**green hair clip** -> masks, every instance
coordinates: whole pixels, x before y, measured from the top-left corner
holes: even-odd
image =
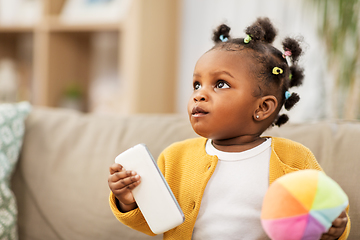
[[[244,43],[248,43],[251,41],[249,40],[253,40],[252,39],[250,35],[247,35],[245,39],[244,37]]]

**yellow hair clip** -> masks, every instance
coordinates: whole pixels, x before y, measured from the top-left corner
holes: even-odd
[[[283,72],[283,70],[282,69],[278,67],[274,67],[272,71],[272,73],[276,75],[284,73]]]

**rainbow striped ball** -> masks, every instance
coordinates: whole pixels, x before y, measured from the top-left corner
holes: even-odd
[[[337,183],[321,171],[313,170],[302,170],[287,174],[279,178],[271,184],[264,198],[262,207],[261,218],[262,225],[265,231],[272,240],[318,240],[322,234],[328,231],[334,221],[348,205],[348,197]]]

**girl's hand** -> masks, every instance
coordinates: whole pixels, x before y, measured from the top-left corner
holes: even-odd
[[[347,215],[346,215],[345,211],[343,211],[338,218],[336,218],[333,222],[331,227],[328,232],[322,235],[321,240],[332,240],[337,239],[341,236],[345,229],[348,221]]]
[[[132,193],[132,189],[133,189],[140,184],[140,176],[134,171],[125,170],[122,165],[118,164],[119,163],[115,163],[109,168],[110,175],[108,179],[108,184],[110,189],[113,193],[119,202],[118,209],[122,212],[127,212],[136,208],[137,206],[134,198]]]

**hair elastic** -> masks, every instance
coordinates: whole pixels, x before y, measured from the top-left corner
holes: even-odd
[[[278,67],[274,67],[272,71],[272,73],[276,75],[284,73],[283,72],[283,70],[282,69]]]
[[[288,91],[286,91],[285,94],[285,99],[287,100],[291,95],[292,94]]]
[[[289,50],[286,50],[282,56],[284,57],[282,58],[286,58],[287,56],[291,56],[292,54],[293,53]]]
[[[227,42],[228,40],[228,38],[223,35],[220,35],[219,38],[222,42]]]
[[[249,43],[252,39],[250,35],[247,35],[245,39],[244,37],[244,43]]]

